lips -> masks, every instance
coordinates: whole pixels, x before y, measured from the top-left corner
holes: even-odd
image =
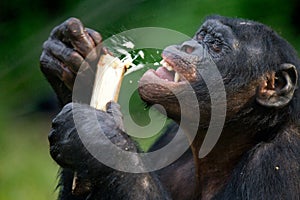
[[[152,104],[161,103],[162,100],[168,99],[168,101],[177,102],[176,94],[179,94],[186,90],[189,84],[189,80],[185,76],[189,77],[189,71],[185,70],[188,66],[183,65],[175,60],[170,57],[163,56],[163,60],[159,63],[162,65],[155,70],[151,69],[147,70],[141,78],[139,82],[138,90],[141,97],[145,102]]]
[[[156,75],[160,78],[164,80],[174,82],[176,83],[181,81],[181,77],[180,77],[179,73],[174,70],[173,67],[164,60],[163,59],[160,63],[162,66],[158,68],[155,72]]]

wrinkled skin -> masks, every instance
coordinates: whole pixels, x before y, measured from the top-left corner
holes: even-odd
[[[53,121],[53,126],[49,136],[51,157],[62,167],[59,199],[184,199],[299,199],[300,191],[300,151],[299,118],[300,107],[299,103],[298,76],[300,63],[297,54],[289,44],[268,27],[256,22],[240,19],[213,16],[208,17],[192,39],[181,44],[167,47],[162,54],[163,60],[181,75],[178,82],[173,81],[175,72],[170,72],[163,66],[146,72],[140,80],[139,91],[141,98],[149,104],[161,104],[166,109],[168,117],[179,123],[183,117],[195,123],[192,116],[201,114],[201,119],[196,137],[191,143],[191,148],[174,163],[154,173],[132,174],[115,170],[102,164],[87,152],[78,136],[74,123],[72,113],[77,113],[82,121],[80,133],[87,137],[90,148],[105,145],[104,141],[95,139],[94,133],[106,135],[119,148],[137,152],[138,149],[132,139],[124,133],[121,113],[117,104],[110,104],[107,112],[97,111],[86,105],[74,104],[70,103],[73,84],[80,65],[84,64],[84,70],[92,71],[100,55],[107,52],[101,45],[101,35],[90,29],[85,29],[79,20],[72,18],[55,28],[44,45],[41,61],[41,69],[57,94],[64,108]],[[216,65],[222,77],[226,92],[227,111],[225,125],[218,141],[213,150],[205,157],[199,160],[198,153],[205,136],[210,118],[211,101],[201,70],[206,69],[213,64]],[[153,146],[151,150],[157,149],[168,143],[176,132],[175,124]],[[95,112],[102,130],[95,129],[89,117]],[[197,105],[190,102],[189,83],[193,88],[198,100]],[[72,193],[73,173],[77,174],[79,185]],[[177,99],[187,103],[188,107],[182,113]],[[138,158],[137,167],[143,167],[143,162]],[[200,107],[200,113],[194,113],[195,105]],[[184,127],[189,139],[189,127]],[[110,113],[117,113],[115,118]]]

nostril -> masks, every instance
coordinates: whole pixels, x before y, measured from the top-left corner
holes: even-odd
[[[183,45],[181,48],[181,50],[189,54],[191,54],[195,49],[195,48],[189,45]]]
[[[195,53],[195,50],[199,47],[199,43],[197,41],[193,40],[189,40],[184,42],[181,44],[181,51],[186,52],[184,53],[190,54]]]

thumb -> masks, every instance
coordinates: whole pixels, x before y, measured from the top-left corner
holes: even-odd
[[[123,122],[123,115],[121,111],[120,105],[118,103],[111,101],[106,104],[106,110],[107,110],[106,112],[112,116],[115,122],[122,131],[124,132],[125,130]]]

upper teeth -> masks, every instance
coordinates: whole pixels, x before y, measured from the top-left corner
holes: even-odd
[[[169,65],[166,61],[162,60],[161,60],[160,64],[164,67],[168,69],[169,71],[173,71],[173,67]]]
[[[169,71],[174,71],[173,67],[166,62],[167,61],[161,60],[160,64],[164,67]],[[179,72],[178,74],[175,70],[174,81],[175,82],[179,82],[180,78]]]

